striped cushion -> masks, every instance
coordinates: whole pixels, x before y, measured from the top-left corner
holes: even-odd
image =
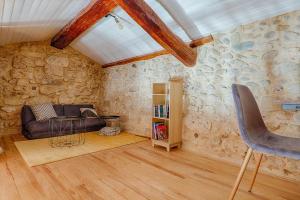
[[[46,103],[42,104],[31,106],[32,111],[37,121],[46,120],[55,117],[57,117],[57,115],[54,109],[52,104],[50,103]]]
[[[98,115],[95,109],[89,108],[80,108],[81,115],[82,117],[91,118],[98,118]]]

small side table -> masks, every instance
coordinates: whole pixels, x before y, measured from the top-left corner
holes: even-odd
[[[49,130],[51,134],[51,138],[50,136],[49,141],[51,147],[70,147],[83,144],[85,143],[85,137],[86,127],[84,118],[78,117],[56,117],[58,118],[54,118],[50,119],[49,124]],[[80,131],[82,132],[77,133],[74,124],[75,121],[79,121],[79,126],[80,128],[84,127],[84,132]],[[70,133],[64,133],[64,130],[69,127],[68,126],[70,127]]]
[[[101,116],[101,117],[106,123],[106,127],[103,128],[99,130],[99,133],[104,135],[107,136],[112,136],[120,134],[121,131],[120,126],[120,116],[112,115],[108,116]]]
[[[103,115],[105,116],[100,116],[106,123],[106,127],[120,127],[120,116],[114,115]]]

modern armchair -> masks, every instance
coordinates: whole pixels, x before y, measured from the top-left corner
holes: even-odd
[[[241,138],[247,145],[249,147],[239,173],[232,190],[229,198],[230,200],[234,199],[234,197],[237,191],[247,166],[253,152],[256,151],[260,153],[258,161],[256,165],[249,190],[250,193],[253,187],[263,154],[268,154],[300,160],[300,138],[295,138],[283,136],[278,135],[273,133],[268,130],[264,122],[254,97],[249,88],[243,85],[233,84],[232,89],[237,115]]]

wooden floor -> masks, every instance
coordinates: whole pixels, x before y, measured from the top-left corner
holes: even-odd
[[[131,200],[140,199],[149,199],[166,200],[171,199],[184,200],[188,199],[203,200],[222,200],[227,199],[234,181],[238,172],[238,168],[224,163],[179,150],[175,150],[169,153],[162,149],[157,148],[153,149],[149,142],[144,142],[82,156],[57,162],[31,168],[27,167],[14,145],[13,141],[21,139],[19,135],[1,137],[0,144],[5,148],[5,153],[0,156],[0,200],[28,199],[40,200],[49,199],[57,199],[61,200],[68,199],[106,199],[110,200],[117,199],[127,199]],[[273,200],[300,200],[300,184],[292,183],[264,175],[259,174],[252,193],[247,193],[247,187],[249,184],[250,173],[246,173],[246,179],[242,183],[241,188],[237,194],[236,199],[245,200],[264,200],[268,199]]]

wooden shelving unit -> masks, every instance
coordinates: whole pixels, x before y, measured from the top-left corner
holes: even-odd
[[[168,83],[153,83],[152,105],[153,111],[155,105],[169,105],[169,117],[162,117],[154,116],[154,110],[152,117],[152,144],[153,148],[156,145],[165,147],[169,152],[172,147],[181,147],[182,139],[182,116],[183,94],[183,83],[182,79],[170,79]],[[162,139],[160,140],[153,138],[153,130],[154,132],[153,123],[156,122],[160,122],[166,125],[167,129],[168,139]]]

